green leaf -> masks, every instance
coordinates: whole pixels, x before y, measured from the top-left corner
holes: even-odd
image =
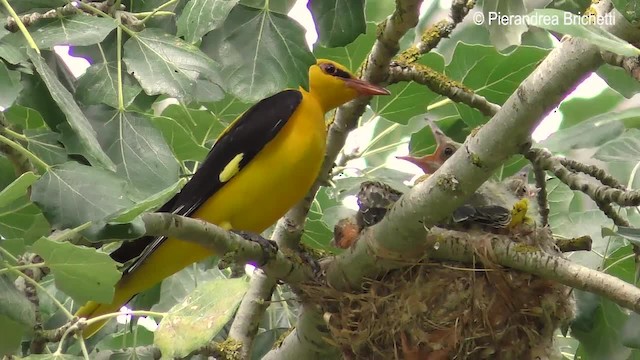
[[[44,128],[38,128],[40,129],[25,130],[23,135],[27,136],[28,149],[49,165],[61,164],[69,160],[66,150],[60,145],[60,134],[48,130]]]
[[[599,149],[594,155],[595,158],[607,162],[636,162],[640,161],[640,141],[637,136],[640,136],[640,130],[636,129],[628,129],[626,132],[617,138],[608,142]]]
[[[258,9],[265,9],[274,12],[287,15],[291,9],[295,4],[297,0],[241,0],[240,4],[244,5]]]
[[[33,51],[29,50],[29,57],[48,88],[51,95],[60,108],[66,116],[69,128],[72,130],[72,135],[62,139],[70,153],[82,155],[88,159],[91,164],[95,165],[99,165],[112,170],[115,166],[102,149],[97,141],[95,132],[67,89],[62,85],[55,75],[47,65],[42,57]]]
[[[471,45],[463,43],[458,43],[453,53],[451,62],[446,66],[445,73],[449,78],[461,82],[477,94],[485,97],[492,103],[502,105],[524,79],[536,68],[538,64],[547,54],[548,50],[536,47],[526,46],[520,46],[507,55],[500,54],[493,46],[477,45]],[[460,103],[454,104],[461,117],[468,126],[475,127],[485,123],[488,119],[478,111]]]
[[[308,6],[318,30],[318,41],[322,46],[331,47],[340,47],[349,44],[356,39],[358,35],[364,33],[366,28],[364,9],[364,0],[326,0],[322,1],[312,1],[308,3]]]
[[[233,316],[236,308],[249,287],[247,280],[243,278],[210,281],[204,284],[198,288],[181,303],[173,307],[160,323],[155,335],[154,344],[158,346],[165,357],[182,357],[208,343],[223,327]]]
[[[142,346],[138,343],[134,344],[121,350],[102,350],[98,352],[91,353],[92,358],[96,360],[157,360],[157,349],[151,346]],[[128,340],[132,338],[131,334],[127,333],[125,338]],[[123,346],[118,347],[123,349]]]
[[[18,291],[12,282],[5,275],[0,275],[0,316],[4,316],[26,327],[31,328],[35,325],[35,307],[25,296],[22,292]]]
[[[376,25],[373,23],[366,23],[366,32],[358,36],[354,41],[343,47],[336,47],[332,48],[320,46],[317,42],[314,47],[314,55],[318,58],[326,58],[336,61],[345,66],[353,72],[357,71],[362,63],[365,61],[376,39]]]
[[[555,152],[563,152],[573,149],[590,148],[597,147],[619,137],[624,131],[624,121],[640,117],[640,110],[633,108],[619,112],[610,112],[595,116],[568,128],[557,131],[541,142],[541,146],[549,149]]]
[[[636,349],[640,349],[640,315],[634,312],[632,312],[629,316],[622,329],[621,330],[621,342],[624,346]]]
[[[159,208],[163,205],[181,189],[187,181],[187,178],[182,178],[173,185],[158,193],[154,194],[143,200],[135,203],[134,205],[126,209],[119,211],[110,218],[109,223],[127,223],[132,221],[141,214],[150,210]]]
[[[402,82],[387,87],[391,94],[390,96],[379,96],[374,98],[371,103],[372,108],[376,114],[388,120],[405,125],[409,122],[412,117],[425,113],[430,102],[434,101],[439,96],[430,91],[426,86],[412,82]],[[420,60],[420,63],[428,66],[435,71],[444,72],[444,58],[440,55],[436,53],[429,53]]]
[[[122,275],[117,269],[117,264],[108,254],[100,252],[95,249],[76,245],[66,242],[57,242],[46,238],[42,238],[33,245],[32,250],[43,258],[53,274],[57,288],[63,291],[77,301],[82,302],[93,300],[104,303],[108,303],[112,300],[114,292],[114,286]]]
[[[107,110],[103,111],[98,110],[92,117],[94,128],[98,131],[98,140],[116,166],[116,173],[129,182],[138,193],[132,194],[136,196],[136,200],[161,191],[178,181],[179,165],[162,135],[143,114],[132,112],[125,112]]]
[[[119,108],[118,99],[118,74],[116,64],[112,63],[99,63],[90,66],[86,71],[78,80],[76,84],[76,96],[79,101],[86,105],[93,105],[103,103],[115,108]],[[124,107],[129,106],[142,89],[130,74],[123,72],[122,76],[123,84],[123,91]]]
[[[40,9],[52,9],[63,6],[67,4],[66,0],[10,0],[9,2],[14,10],[19,14],[31,10],[35,8]]]
[[[194,292],[197,287],[215,280],[226,279],[225,274],[217,268],[217,259],[211,259],[210,261],[206,261],[187,267],[163,280],[159,295],[160,300],[151,307],[151,311],[166,312],[179,303],[183,301],[186,297]]]
[[[4,62],[0,61],[0,84],[3,84],[0,87],[0,111],[5,111],[3,110],[11,107],[14,102],[17,98],[23,87],[20,81],[20,73],[17,71],[9,70]]]
[[[181,125],[178,119],[162,116],[155,116],[151,118],[153,124],[160,130],[166,141],[172,149],[173,153],[179,161],[193,160],[198,161],[202,161],[206,156],[209,150],[205,147],[197,143],[196,140],[190,132]]]
[[[334,192],[326,189],[321,189],[317,194],[312,204],[306,221],[302,239],[303,244],[317,250],[327,251],[332,253],[337,251],[330,245],[330,241],[333,237],[333,224],[329,227],[323,220],[324,210],[339,205]]]
[[[29,328],[5,316],[0,314],[0,332],[4,336],[0,336],[0,354],[6,355],[15,354],[19,354],[19,350],[22,338],[26,333]]]
[[[628,338],[638,330],[628,328],[633,322],[625,310],[611,301],[593,294],[581,291],[576,291],[576,298],[577,312],[575,320],[571,323],[571,335],[580,341],[580,346],[578,352],[584,359],[636,359],[640,353],[625,346],[631,342],[636,341]],[[635,275],[635,265],[633,260],[631,246],[617,249],[606,261],[604,265],[608,273],[627,282],[633,282]]]
[[[41,128],[45,127],[45,123],[42,117],[39,112],[33,109],[19,105],[14,105],[4,112],[6,120],[10,123],[18,126],[22,129],[32,129]]]
[[[185,130],[194,140],[197,145],[204,146],[209,142],[216,139],[220,135],[227,125],[246,109],[249,105],[240,102],[232,98],[222,103],[217,103],[211,111],[207,110],[192,109],[181,105],[170,105],[163,111],[162,116],[169,118],[185,129]]]
[[[640,83],[632,77],[623,69],[619,67],[607,64],[603,64],[595,73],[602,78],[610,87],[618,92],[626,98],[630,98],[639,93],[640,91]]]
[[[39,177],[39,176],[30,171],[25,173],[24,173],[17,179],[1,191],[0,192],[0,208],[5,207],[14,201],[23,196],[27,195],[27,190]]]
[[[614,234],[622,237],[634,244],[639,245],[640,245],[640,229],[636,228],[621,226],[619,226],[616,231],[613,232]]]
[[[231,10],[239,0],[191,0],[186,5],[178,19],[177,24],[177,36],[182,37],[188,42],[194,44],[199,42],[204,34],[221,26]]]
[[[510,21],[506,23],[495,21],[497,20],[490,21],[490,16],[497,14],[502,15],[524,16],[527,11],[523,0],[485,0],[482,9],[484,26],[488,29],[491,41],[495,45],[496,49],[501,51],[511,46],[517,45],[521,45],[521,37],[528,29],[528,25]],[[473,25],[478,26],[478,24]]]
[[[50,129],[58,129],[58,126],[67,122],[66,116],[56,102],[52,95],[52,91],[48,88],[43,76],[37,74],[28,74],[22,73],[22,82],[24,88],[19,97],[17,103],[22,106],[32,109],[39,114],[46,114],[47,116],[42,118]]]
[[[546,19],[546,21],[536,21],[535,26],[575,37],[582,38],[603,49],[624,56],[640,56],[640,50],[632,45],[607,31],[595,25],[583,25],[579,22],[587,22],[588,18],[581,18],[581,16],[554,9],[536,9],[528,15],[533,18]],[[613,12],[604,17],[604,21],[612,22],[613,16]]]
[[[617,10],[624,15],[627,20],[631,22],[638,22],[640,19],[640,4],[635,0],[611,0]]]
[[[22,52],[18,47],[8,43],[4,42],[0,42],[0,58],[4,59],[7,62],[13,65],[17,65],[26,61],[28,57],[27,57],[26,53]]]
[[[60,229],[73,228],[90,221],[95,222],[91,228],[82,232],[87,236],[98,237],[104,226],[104,219],[108,216],[133,205],[133,201],[127,198],[126,182],[112,173],[100,168],[86,166],[73,162],[69,162],[64,164],[52,166],[32,187],[32,200],[37,204],[54,227]]]
[[[128,40],[124,46],[125,55],[123,59],[127,66],[128,71],[138,80],[147,94],[152,95],[164,94],[181,99],[188,99],[198,100],[198,96],[194,96],[198,80],[204,82],[211,88],[219,88],[220,80],[219,65],[204,54],[196,47],[174,36],[165,33],[157,29],[147,28]]]
[[[8,239],[22,238],[28,243],[50,233],[50,227],[47,221],[38,207],[33,204],[26,197],[22,197],[4,207],[0,207],[0,237]]]
[[[133,331],[129,332],[109,334],[98,343],[95,348],[99,353],[103,353],[106,350],[117,350],[125,348],[133,348],[137,347],[139,349],[153,344],[154,333],[139,325],[136,325]],[[120,360],[130,358],[122,355],[114,358]],[[130,353],[130,355],[137,355],[134,353]],[[140,359],[135,357],[132,359]],[[127,349],[130,351],[134,349]]]
[[[51,49],[57,45],[84,46],[99,43],[111,32],[116,28],[116,21],[112,18],[97,17],[82,13],[81,14],[73,15],[66,17],[61,16],[50,19],[43,19],[35,23],[28,29],[39,49]],[[15,37],[23,41],[24,37],[19,31],[7,37]]]
[[[221,62],[224,69],[226,89],[234,95],[244,101],[256,101],[285,88],[302,86],[308,88],[308,69],[315,61],[305,42],[303,27],[290,17],[265,9],[256,9],[239,4],[233,8],[222,27],[207,34],[203,39],[203,51]]]
[[[559,109],[562,115],[562,122],[559,129],[565,129],[575,125],[596,115],[611,111],[624,99],[619,93],[609,88],[607,88],[595,97],[589,98],[573,98],[560,104]]]

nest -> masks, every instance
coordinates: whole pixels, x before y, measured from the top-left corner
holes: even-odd
[[[574,304],[569,287],[528,274],[490,264],[484,259],[484,265],[423,260],[411,266],[389,272],[381,278],[366,281],[361,291],[357,293],[339,291],[319,284],[307,284],[301,287],[303,302],[321,307],[335,346],[342,348],[345,358],[370,359],[418,359],[422,360],[457,359],[551,359],[560,357],[553,342],[555,331],[573,318]],[[544,241],[551,241],[548,231],[543,233]]]

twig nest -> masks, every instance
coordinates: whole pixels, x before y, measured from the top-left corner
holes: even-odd
[[[387,273],[384,277],[366,282],[361,292],[355,293],[339,291],[325,285],[305,284],[302,288],[302,301],[320,306],[325,313],[325,319],[335,345],[342,349],[345,358],[370,359],[417,359],[424,360],[453,359],[550,359],[561,358],[553,343],[555,330],[571,320],[574,314],[574,303],[569,287],[525,273],[488,264],[485,257],[485,265],[423,260],[416,264]],[[541,236],[549,236],[548,232],[540,231]]]

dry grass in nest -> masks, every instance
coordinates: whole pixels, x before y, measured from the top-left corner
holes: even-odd
[[[334,344],[342,349],[346,358],[369,359],[418,359],[422,360],[455,359],[549,359],[557,356],[553,340],[555,330],[571,319],[575,310],[569,287],[528,274],[495,266],[476,266],[458,263],[426,261],[387,273],[383,278],[367,281],[360,293],[343,292],[323,286],[306,284],[302,289],[304,302],[318,305],[323,309]]]

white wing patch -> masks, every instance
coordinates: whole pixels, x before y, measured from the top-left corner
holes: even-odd
[[[240,171],[240,163],[244,157],[244,153],[240,153],[233,158],[223,169],[219,176],[219,182],[224,183],[228,181]]]

